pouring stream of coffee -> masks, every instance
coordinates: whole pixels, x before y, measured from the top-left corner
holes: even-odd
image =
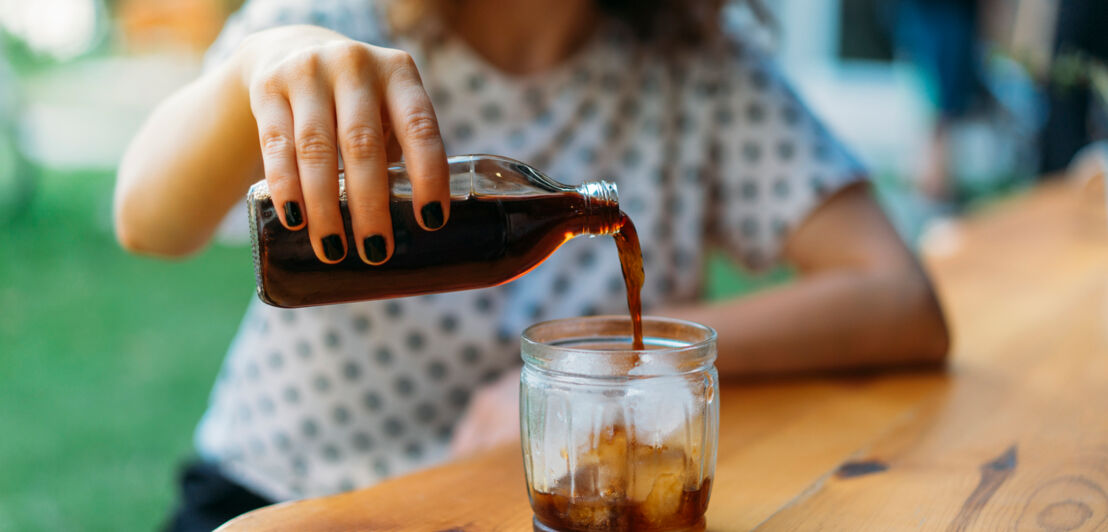
[[[644,273],[640,243],[635,226],[627,215],[621,212],[619,230],[613,235],[617,246],[622,272],[626,286],[628,306],[632,324],[633,334],[632,350],[644,350],[642,323],[641,289],[644,283]]]

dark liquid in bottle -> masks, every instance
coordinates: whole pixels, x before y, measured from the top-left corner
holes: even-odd
[[[269,199],[259,203],[256,216],[258,245],[256,258],[260,297],[272,306],[291,307],[398,297],[492,286],[508,282],[530,271],[570,238],[587,231],[582,222],[587,219],[585,199],[574,193],[535,196],[512,196],[478,195],[451,199],[450,220],[438,231],[425,231],[416,223],[410,199],[397,197],[391,204],[394,238],[394,254],[385,264],[375,266],[364,263],[357,254],[348,209],[342,208],[349,251],[339,264],[325,264],[314,256],[307,230],[290,231],[281,225]]]

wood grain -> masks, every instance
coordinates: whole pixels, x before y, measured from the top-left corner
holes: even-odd
[[[1108,530],[1108,231],[1103,192],[1056,183],[988,208],[969,220],[955,224],[933,246],[927,261],[954,328],[956,350],[948,370],[836,378],[811,378],[755,383],[725,383],[721,390],[721,431],[717,471],[707,518],[709,530],[1004,530],[1081,531]],[[390,481],[352,493],[273,506],[235,519],[220,530],[303,531],[374,530],[530,530],[530,516],[518,447],[507,447],[470,459]]]
[[[963,251],[931,261],[959,343],[950,372],[952,386],[921,403],[920,409],[866,449],[864,458],[888,464],[886,471],[864,478],[834,478],[777,513],[758,530],[1104,530],[1108,511],[1101,495],[1108,484],[1105,453],[1108,449],[1108,313],[1108,232],[1104,216],[1089,216],[1086,195],[1059,183],[997,209],[960,229]]]

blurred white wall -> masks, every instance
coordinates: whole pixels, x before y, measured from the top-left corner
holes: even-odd
[[[197,76],[200,69],[199,57],[182,55],[118,56],[84,60],[51,69],[24,80],[24,105],[23,128],[26,151],[32,159],[47,166],[63,169],[114,169],[126,145],[151,109],[174,90]]]
[[[843,61],[838,58],[840,0],[778,0],[767,3],[782,27],[778,51],[780,60],[796,89],[829,126],[863,161],[873,173],[892,173],[898,175],[912,175],[918,163],[917,158],[930,130],[931,113],[920,82],[908,66],[900,62]]]

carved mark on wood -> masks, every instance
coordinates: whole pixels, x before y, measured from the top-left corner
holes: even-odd
[[[965,532],[996,491],[1012,473],[1017,465],[1017,448],[1014,444],[1002,454],[993,460],[980,466],[981,478],[977,486],[967,499],[948,528],[949,532]]]
[[[841,465],[836,472],[836,476],[841,479],[847,479],[886,471],[889,467],[886,463],[876,460],[869,460],[865,461],[859,461],[847,462]]]

